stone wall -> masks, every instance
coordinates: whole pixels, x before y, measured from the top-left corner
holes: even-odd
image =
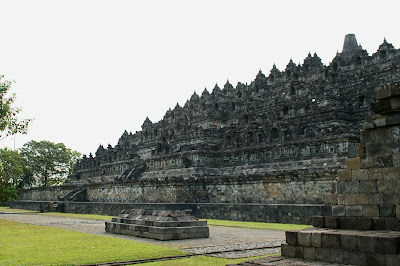
[[[233,204],[225,203],[193,203],[183,204],[179,203],[175,204],[147,203],[140,204],[130,203],[90,202],[56,202],[64,205],[65,213],[98,214],[115,216],[125,209],[141,209],[164,210],[180,210],[191,209],[197,218],[208,219],[234,220],[239,221],[269,222],[282,223],[305,224],[311,224],[311,217],[314,215],[325,215],[323,205],[315,204],[249,204],[237,203]],[[46,201],[16,201],[6,203],[6,205],[15,208],[19,208],[39,211],[41,203],[49,203]]]
[[[143,203],[273,203],[322,204],[322,196],[330,191],[335,172],[329,173],[307,173],[305,170],[303,173],[297,172],[294,174],[278,175],[263,177],[254,176],[223,178],[218,178],[194,180],[173,180],[172,178],[164,181],[144,180],[119,183],[95,184],[84,186],[87,190],[87,199],[91,202],[120,202]],[[19,200],[55,201],[72,191],[77,190],[77,188],[72,186],[65,186],[61,187],[36,188],[20,191]]]

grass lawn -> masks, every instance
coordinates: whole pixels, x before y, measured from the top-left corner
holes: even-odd
[[[106,262],[154,258],[186,254],[185,252],[174,249],[148,244],[121,239],[99,236],[43,226],[29,225],[0,219],[0,265],[75,265]],[[249,260],[254,258],[229,259],[201,256],[189,258],[151,263],[146,265],[225,265],[229,263],[237,263]]]
[[[206,220],[208,225],[219,226],[224,226],[237,227],[255,229],[262,229],[279,230],[283,230],[285,231],[290,230],[300,230],[312,226],[310,225],[306,225],[288,224],[272,223],[252,222],[230,221],[224,220],[204,219],[200,219],[202,220]]]
[[[47,215],[65,217],[80,218],[85,219],[102,220],[107,221],[111,221],[111,220],[114,216],[101,215],[91,214],[81,214],[67,213],[49,212],[47,213],[39,213],[42,215]]]
[[[13,209],[9,207],[0,206],[0,211],[7,212],[19,212],[32,213],[36,213],[37,211],[28,210],[22,209]]]
[[[185,252],[169,248],[117,238],[106,237],[60,229],[43,226],[29,225],[0,219],[0,265],[74,265],[115,261],[153,258],[185,254]]]

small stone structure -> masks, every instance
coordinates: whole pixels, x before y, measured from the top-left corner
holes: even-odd
[[[112,218],[112,222],[105,222],[105,230],[112,233],[129,235],[160,240],[175,240],[197,238],[209,238],[209,229],[207,226],[207,221],[200,221],[193,216],[191,210],[154,210],[132,209],[123,211],[116,218]]]
[[[287,244],[282,245],[282,255],[287,257],[300,258],[345,264],[368,265],[400,265],[400,82],[380,86],[376,90],[377,101],[371,105],[373,111],[379,115],[364,123],[364,129],[361,133],[361,143],[357,145],[357,157],[346,159],[346,169],[338,172],[338,179],[334,187],[334,194],[326,195],[325,200],[326,208],[326,216],[313,217],[313,223],[314,227],[298,231],[286,231],[286,238]]]

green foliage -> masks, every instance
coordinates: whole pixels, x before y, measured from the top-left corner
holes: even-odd
[[[26,134],[27,132],[28,126],[32,119],[25,119],[19,120],[17,116],[21,109],[13,106],[16,97],[15,93],[10,95],[9,94],[11,87],[12,82],[4,79],[4,75],[0,75],[0,141],[10,135],[13,135],[19,133]]]
[[[0,265],[74,265],[91,264],[105,262],[144,259],[186,254],[183,252],[175,249],[127,240],[118,238],[108,237],[43,226],[29,225],[0,219]]]
[[[25,162],[21,155],[17,151],[13,151],[6,148],[4,149],[0,149],[0,202],[12,200],[16,199],[17,195],[17,190],[26,186],[29,186],[33,182],[33,178],[31,173],[27,167]]]
[[[24,145],[21,149],[21,155],[25,158],[28,167],[32,173],[37,185],[42,186],[58,185],[63,183],[66,179],[68,175],[72,171],[73,167],[80,157],[80,153],[72,150],[68,148],[62,143],[55,144],[55,143],[48,141],[41,141],[37,142],[32,140]]]
[[[255,229],[259,229],[280,230],[286,231],[289,230],[300,230],[312,226],[310,225],[286,224],[274,223],[250,222],[232,221],[222,220],[204,219],[200,219],[202,220],[206,220],[208,225],[217,226],[224,226],[237,227]]]

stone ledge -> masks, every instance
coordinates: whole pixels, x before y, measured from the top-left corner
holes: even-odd
[[[321,254],[317,256],[324,257],[324,252],[329,253],[328,249],[339,250],[344,254],[349,251],[354,252],[358,252],[384,254],[400,254],[400,232],[390,231],[367,231],[334,229],[308,228],[303,230],[286,232],[286,244],[282,246],[282,255],[290,257],[304,258],[304,250],[305,248],[310,255],[310,251],[305,247],[322,248],[327,250],[315,250]]]

